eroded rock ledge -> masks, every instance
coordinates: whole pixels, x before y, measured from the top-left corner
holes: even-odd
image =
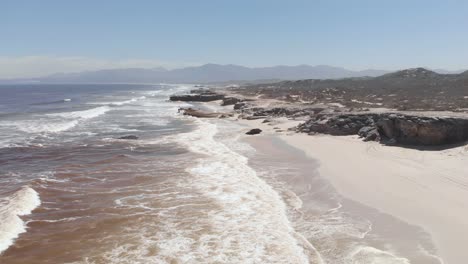
[[[296,129],[299,132],[312,134],[315,133],[321,133],[333,135],[358,135],[366,140],[374,140],[389,144],[418,145],[430,146],[461,143],[468,140],[468,119],[447,117],[430,117],[390,113],[384,113],[380,114],[349,114],[329,116],[318,116],[307,121],[299,125]]]

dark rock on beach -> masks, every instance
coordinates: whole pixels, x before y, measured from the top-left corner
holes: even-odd
[[[225,97],[224,99],[223,97],[221,104],[222,106],[235,105],[237,103],[238,103],[242,101],[243,100],[235,97]]]
[[[181,112],[185,115],[201,118],[221,118],[230,117],[233,115],[230,113],[225,113],[213,112],[209,112],[191,108],[181,108],[180,107],[179,112]]]
[[[245,133],[248,135],[254,135],[259,134],[263,131],[261,129],[255,128],[256,129],[252,129]]]
[[[248,116],[244,117],[244,119],[249,120],[253,120],[264,119],[268,118],[268,116]]]
[[[235,103],[233,109],[236,110],[240,110],[245,108],[249,106],[248,103],[244,102],[237,102],[239,103]]]

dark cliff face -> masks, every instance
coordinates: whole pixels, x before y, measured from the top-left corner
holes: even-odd
[[[468,140],[468,119],[458,118],[438,118],[417,116],[398,114],[384,113],[386,114],[354,114],[330,116],[317,119],[311,119],[297,127],[298,132],[311,133],[321,133],[335,135],[353,135],[358,134],[362,137],[372,136],[372,140],[377,140],[386,143],[420,146],[437,146],[464,142]]]
[[[468,140],[468,119],[450,118],[435,118],[421,117],[402,115],[387,115],[382,117],[376,122],[376,126],[380,134],[387,139],[395,139],[397,143],[416,145],[438,145],[451,144],[463,142]]]

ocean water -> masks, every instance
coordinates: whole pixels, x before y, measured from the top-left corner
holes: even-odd
[[[168,95],[193,88],[189,85],[18,85],[0,87],[0,226],[0,263],[440,263],[428,236],[421,230],[340,197],[326,181],[314,172],[318,165],[294,150],[290,150],[275,138],[269,138],[254,142],[243,140],[241,136],[246,128],[230,120],[202,120],[177,114],[177,108],[188,104],[167,102]],[[117,138],[129,135],[139,136],[139,140],[123,140]],[[395,235],[392,226],[406,235]]]

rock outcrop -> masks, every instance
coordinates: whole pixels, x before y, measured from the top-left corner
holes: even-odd
[[[376,123],[376,127],[383,140],[393,140],[397,142],[395,143],[414,145],[439,145],[459,143],[468,140],[468,119],[456,118],[448,118],[426,117],[412,116],[396,114],[390,114],[381,117]]]
[[[320,133],[334,135],[356,135],[363,127],[374,126],[375,122],[375,115],[334,115],[332,116],[318,116],[317,118],[313,118],[298,126],[298,131],[308,133]]]
[[[363,138],[364,141],[379,141],[381,140],[380,133],[379,133],[377,128],[376,127],[371,125],[372,126],[365,126],[361,128],[358,132],[359,137],[362,138]]]
[[[239,103],[235,103],[233,109],[236,110],[241,110],[245,108],[249,107],[249,104],[245,102],[237,102]]]
[[[229,113],[209,112],[195,109],[191,108],[181,108],[180,107],[179,112],[181,112],[185,115],[201,118],[223,118],[233,116],[231,115],[233,114]]]
[[[252,129],[245,133],[248,135],[254,135],[259,134],[263,131],[261,129],[256,128]]]
[[[221,104],[222,106],[235,105],[235,104],[240,102],[243,100],[235,97],[224,97],[222,100]]]
[[[173,101],[184,101],[203,102],[208,102],[212,101],[221,100],[225,97],[225,95],[214,92],[210,90],[200,89],[196,89],[198,90],[192,90],[191,89],[190,94],[174,95],[170,96],[170,100]]]
[[[292,107],[283,107],[279,106],[279,107],[264,108],[260,107],[253,107],[249,108],[245,107],[240,109],[244,109],[244,113],[249,114],[253,117],[259,116],[280,117],[291,117],[310,116],[315,115],[320,112],[324,110],[324,108],[306,108],[296,107],[298,108]]]
[[[297,127],[297,131],[311,134],[316,133],[321,133],[335,135],[358,135],[366,141],[373,140],[389,144],[414,145],[416,146],[421,145],[427,146],[460,143],[468,140],[468,119],[447,117],[441,118],[420,116],[401,114],[384,113],[382,114],[352,114],[344,115],[324,116],[317,118],[313,118],[301,124]]]

